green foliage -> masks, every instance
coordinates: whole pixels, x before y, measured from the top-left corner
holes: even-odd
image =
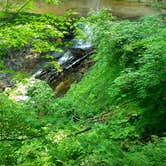
[[[165,128],[163,124],[166,115],[165,108],[165,104],[166,102],[165,97],[165,93],[166,87],[164,86],[166,71],[164,66],[166,65],[165,48],[165,26],[162,22],[165,17],[159,16],[158,18],[154,17],[142,19],[140,23],[129,23],[126,26],[122,23],[116,25],[117,27],[116,32],[117,30],[116,36],[120,36],[118,43],[117,42],[119,51],[118,54],[115,51],[113,58],[117,61],[116,65],[123,69],[119,72],[119,75],[114,81],[109,90],[111,96],[116,104],[125,100],[133,100],[138,101],[142,110],[142,116],[141,121],[139,125],[142,129],[141,130],[142,133],[147,135],[153,133],[157,134],[165,131]],[[124,30],[117,31],[118,27],[120,28],[122,24]],[[130,28],[126,28],[130,25]],[[149,30],[149,26],[151,27]],[[117,48],[115,45],[115,49]],[[118,58],[117,60],[116,55]]]
[[[140,166],[142,165],[147,166],[154,166],[156,165],[165,166],[166,159],[165,157],[166,145],[165,138],[163,139],[155,138],[156,143],[148,143],[147,145],[141,146],[134,146],[130,153],[125,153],[124,161],[122,162],[123,164],[121,165],[128,165],[135,166],[133,165]]]
[[[20,143],[19,145],[16,140],[19,139],[21,139],[25,136],[25,132],[28,132],[28,125],[25,120],[25,117],[30,115],[31,114],[27,115],[27,113],[21,109],[19,105],[14,103],[5,96],[1,94],[0,97],[0,132],[1,130],[0,137],[0,145],[1,143],[0,150],[1,155],[0,164],[3,165],[14,165],[15,161],[15,157],[14,152],[16,149],[20,147]]]
[[[76,22],[77,18],[71,18],[72,10],[64,16],[55,16],[50,14],[46,15],[40,15],[24,13],[17,13],[19,14],[11,13],[3,13],[0,16],[0,54],[0,68],[6,72],[8,72],[4,64],[3,59],[7,57],[16,57],[21,55],[17,53],[21,51],[24,57],[26,53],[29,54],[37,53],[42,55],[46,54],[50,54],[50,52],[58,52],[62,50],[60,48],[71,44],[67,39],[71,39],[75,34],[75,26],[74,22]],[[50,64],[54,66],[60,73],[62,70],[55,60],[51,60]],[[14,75],[14,79],[15,81],[18,77],[18,81],[24,75],[19,73],[8,71]]]
[[[35,0],[28,0],[16,1],[10,0],[4,1],[6,0],[1,0],[0,3],[0,11],[11,12],[20,12],[28,10],[33,8],[34,4],[35,2],[36,4]],[[46,0],[43,2],[48,3],[53,3],[51,4],[57,5],[59,0]]]
[[[148,6],[149,5],[154,9],[161,11],[161,10],[166,8],[166,4],[165,0],[151,0],[147,1]]]
[[[0,97],[1,98],[0,103],[1,108],[0,111],[1,119],[1,123],[0,130],[2,131],[1,134],[1,139],[7,139],[11,137],[14,137],[14,139],[16,134],[17,136],[17,131],[24,132],[25,123],[24,123],[23,119],[22,114],[21,114],[19,109],[20,109],[18,105],[14,103],[5,96],[1,94]],[[15,121],[15,118],[18,118],[18,121]]]
[[[107,19],[111,18],[105,12],[100,15],[96,15],[88,17],[88,21],[93,27],[97,28],[94,41],[96,52],[93,56],[95,63],[91,69],[78,84],[74,84],[70,90],[64,97],[54,99],[54,93],[46,83],[40,81],[30,87],[28,91],[29,98],[26,102],[15,103],[3,95],[0,95],[0,122],[1,132],[5,124],[6,127],[1,134],[0,151],[0,165],[30,165],[34,166],[43,165],[49,166],[56,165],[64,165],[68,166],[79,165],[94,166],[92,165],[129,166],[156,166],[154,165],[164,166],[166,161],[165,155],[166,151],[166,146],[165,137],[160,138],[150,134],[155,134],[162,135],[166,131],[164,123],[166,114],[165,107],[166,100],[165,93],[166,72],[165,68],[166,64],[165,57],[166,47],[165,42],[166,32],[165,25],[166,15],[160,15],[148,17],[133,21],[119,21],[114,22]],[[22,19],[18,19],[14,27],[9,24],[11,28],[17,27],[21,23],[26,21]],[[48,24],[53,26],[54,22]],[[30,20],[35,19],[30,16]],[[39,18],[45,19],[46,16]],[[42,30],[37,26],[39,31]],[[6,148],[10,149],[7,152]]]
[[[78,117],[92,117],[99,113],[100,113],[104,110],[106,110],[110,109],[110,107],[108,97],[109,97],[108,90],[109,84],[113,79],[113,75],[111,78],[110,76],[113,72],[109,67],[110,62],[107,57],[111,51],[109,47],[107,45],[111,46],[112,43],[109,43],[108,40],[109,36],[103,36],[106,38],[101,37],[101,32],[105,32],[108,26],[108,24],[112,24],[107,20],[110,18],[109,15],[102,11],[101,15],[95,15],[91,16],[87,19],[88,21],[90,25],[91,26],[96,29],[97,26],[98,30],[94,31],[97,32],[93,34],[98,37],[96,44],[96,50],[97,54],[93,56],[96,62],[95,64],[88,74],[83,79],[78,85],[73,85],[73,86],[69,92],[65,97],[58,101],[61,104],[65,103],[63,110],[67,111],[67,115],[70,114],[78,115]],[[96,19],[99,17],[99,20]],[[91,20],[93,22],[89,22]],[[100,46],[97,45],[100,44]]]
[[[27,103],[27,109],[31,109],[33,110],[42,116],[49,114],[52,112],[52,102],[54,95],[54,94],[52,90],[46,83],[47,82],[41,81],[36,83],[35,82],[35,86],[34,84],[33,86],[29,88],[28,92],[28,96],[30,96],[30,98]]]
[[[108,110],[122,103],[138,102],[140,107],[138,114],[141,114],[141,118],[137,126],[139,130],[143,135],[158,134],[165,131],[164,121],[166,113],[165,108],[166,99],[165,94],[165,74],[166,59],[165,54],[165,15],[161,15],[157,16],[152,16],[135,21],[123,21],[115,23],[102,20],[96,23],[101,31],[97,31],[96,38],[96,50],[97,54],[95,56],[96,63],[93,68],[78,86],[74,87],[65,98],[69,104],[68,110],[72,113],[77,114],[81,117],[82,116],[91,117],[103,110],[103,109]],[[71,110],[71,102],[67,99],[71,99],[73,107]],[[92,17],[92,23],[94,22]]]
[[[39,52],[37,53],[52,51],[56,51],[57,47],[61,44],[56,42],[56,38],[63,37],[66,32],[62,32],[58,30],[55,26],[48,24],[45,22],[38,22],[37,20],[28,24],[26,23],[22,24],[23,22],[18,23],[16,19],[16,25],[10,24],[8,23],[0,29],[0,38],[1,42],[0,46],[1,52],[1,56],[7,55],[9,52],[19,50],[24,48],[25,47],[31,49],[31,52]]]
[[[26,14],[20,14],[6,22],[5,20],[1,22],[2,25],[0,29],[0,41],[1,39],[0,49],[1,51],[0,56],[3,56],[8,54],[12,52],[15,52],[24,48],[30,49],[31,52],[36,52],[40,53],[52,51],[59,51],[59,47],[63,44],[57,41],[58,38],[62,38],[69,33],[68,29],[70,29],[71,21],[72,23],[73,19],[64,17],[61,16],[60,18],[50,15],[38,16]],[[68,25],[68,28],[65,26]]]
[[[20,156],[20,158],[26,156],[26,144],[27,143],[36,138],[44,138],[48,131],[46,125],[49,121],[49,116],[47,116],[51,114],[51,109],[50,103],[53,96],[52,90],[43,82],[38,83],[29,89],[29,95],[32,97],[25,103],[15,103],[6,96],[2,94],[0,96],[0,132],[1,130],[0,137],[0,151],[1,157],[0,161],[0,165],[15,165],[16,163],[20,164],[19,160],[23,163],[22,159],[19,159],[18,154],[22,152],[22,145],[24,150],[24,156]],[[43,161],[40,161],[41,164],[48,162],[43,156]],[[28,161],[29,154],[25,160],[26,164],[32,161]],[[34,144],[33,145],[34,152],[36,150]],[[40,145],[36,144],[37,150]],[[32,149],[29,151],[27,153],[31,153]],[[28,143],[28,147],[32,144]],[[37,157],[41,157],[41,153],[40,155]],[[44,119],[41,117],[45,116]],[[8,150],[7,152],[6,147]],[[50,121],[51,122],[54,120]],[[24,146],[25,143],[25,148]]]

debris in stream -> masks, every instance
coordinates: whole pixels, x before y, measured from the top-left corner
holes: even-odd
[[[35,73],[35,77],[42,80],[46,80],[48,84],[52,84],[52,82],[56,80],[57,77],[63,74],[72,68],[76,67],[79,64],[85,59],[93,53],[94,53],[94,51],[92,47],[86,50],[79,49],[75,49],[73,48],[69,50],[60,57],[56,59],[57,61],[60,65],[63,71],[63,73],[59,72],[58,71],[55,67],[51,66],[49,66],[40,70],[39,72]]]

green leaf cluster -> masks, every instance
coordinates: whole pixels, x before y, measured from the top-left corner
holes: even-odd
[[[70,90],[64,97],[58,98],[54,98],[54,93],[46,83],[42,82],[38,82],[29,89],[28,94],[31,97],[26,102],[15,103],[2,94],[0,97],[0,125],[2,133],[0,140],[0,165],[28,165],[37,166],[44,165],[48,166],[57,165],[78,166],[76,165],[89,166],[97,165],[124,166],[157,166],[155,165],[164,166],[166,162],[165,154],[166,152],[166,141],[164,136],[165,128],[164,122],[166,114],[165,105],[165,88],[166,76],[165,64],[166,60],[165,53],[166,44],[165,39],[166,29],[165,27],[166,15],[160,15],[152,16],[132,21],[110,21],[107,14],[101,13],[102,14],[88,17],[88,22],[98,28],[95,34],[94,40],[96,52],[92,57],[95,63],[89,71],[78,84],[73,84]],[[6,127],[4,131],[4,124]]]

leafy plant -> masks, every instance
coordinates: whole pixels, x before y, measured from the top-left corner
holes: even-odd
[[[165,37],[166,32],[165,25],[166,15],[161,15],[151,16],[137,20],[130,21],[126,20],[120,21],[110,21],[110,17],[106,13],[96,14],[87,18],[89,24],[98,29],[94,32],[94,45],[96,52],[91,58],[95,63],[79,83],[73,84],[70,90],[64,97],[58,98],[54,98],[54,92],[46,83],[41,81],[31,87],[28,92],[29,98],[27,101],[18,103],[13,102],[6,96],[0,94],[0,126],[1,130],[0,155],[0,164],[3,165],[71,165],[95,165],[140,166],[144,165],[151,166],[159,165],[164,166],[166,159],[165,157],[166,145],[164,134],[165,130],[165,90],[166,73],[165,66],[165,51]],[[45,23],[52,26],[58,30],[67,31],[66,25],[63,24],[66,19],[62,16],[62,27],[58,28],[54,20],[48,18],[53,18],[50,15],[37,17],[42,22],[38,27],[30,25],[37,18],[32,16],[28,19],[27,24],[34,29],[32,37],[35,40],[42,38],[46,43],[48,40],[44,33],[45,28]],[[27,16],[21,15],[13,26],[11,22],[3,25],[8,30],[6,36],[10,36],[10,28],[16,30],[21,23],[25,29],[25,23]],[[52,31],[46,29],[51,37]],[[10,149],[7,152],[6,148]],[[39,37],[37,31],[39,31]]]
[[[35,2],[35,0],[26,0],[20,1],[6,0],[8,1],[2,0],[0,3],[1,8],[0,9],[1,11],[10,12],[20,12],[25,11],[33,7],[33,6]],[[58,3],[58,0],[45,0],[45,3],[51,3],[55,5],[59,4]]]

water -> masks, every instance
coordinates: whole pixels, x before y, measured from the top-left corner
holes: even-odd
[[[54,52],[50,54],[56,59],[56,60],[62,68],[64,72],[62,73],[68,72],[73,67],[75,67],[83,61],[89,54],[93,49],[93,45],[92,40],[93,36],[93,32],[92,28],[89,24],[85,24],[80,22],[78,26],[83,33],[84,34],[84,38],[76,39],[78,38],[71,39],[73,44],[70,47],[64,48],[62,52]],[[41,68],[35,72],[34,77],[46,80],[50,85],[57,80],[61,73],[58,73],[57,70],[51,70],[51,68],[45,67],[43,69]]]
[[[85,38],[74,39],[73,42],[72,48],[79,48],[84,50],[88,49],[92,47],[92,39],[94,35],[92,27],[88,24],[85,24],[81,23],[77,26],[79,26],[83,33],[85,37]]]
[[[44,4],[42,0],[38,0],[33,11],[37,13],[53,13],[57,15],[61,15],[65,13],[68,9],[76,9],[82,16],[87,15],[87,14],[91,9],[95,10],[99,10],[104,7],[107,7],[107,9],[112,10],[113,13],[122,17],[134,17],[157,13],[153,10],[148,7],[143,3],[134,2],[130,2],[118,0],[62,0],[62,3],[58,6],[48,5]],[[84,73],[89,68],[81,67],[76,68],[81,71],[70,73],[65,73],[68,74],[67,78],[63,77],[61,81],[57,80],[58,84],[58,86],[55,82],[55,89],[57,96],[63,95],[70,87],[71,83],[77,80],[82,77],[81,73],[83,72]],[[85,25],[82,30],[89,37],[85,39],[74,39],[74,43],[71,49],[73,49],[77,50],[76,55],[78,54],[80,49],[84,50],[88,49],[92,47],[92,37],[93,35],[91,27],[89,25]],[[27,82],[30,84],[26,85],[19,84],[17,90],[16,88],[16,92],[18,92],[18,95],[11,96],[14,100],[19,101],[28,99],[27,92],[27,88],[29,85],[33,85],[36,80],[33,78],[41,74],[43,70],[41,67]],[[59,64],[66,67],[65,64],[69,62],[73,62],[74,54],[69,49],[67,52],[59,53],[54,53],[53,55],[57,60]],[[56,76],[55,79],[57,78]]]
[[[69,9],[74,9],[78,11],[80,15],[85,16],[91,9],[96,10],[98,10],[102,8],[107,8],[107,9],[112,11],[112,13],[118,16],[125,17],[134,17],[148,15],[157,13],[158,12],[154,10],[149,7],[144,3],[140,2],[129,1],[123,0],[62,0],[60,4],[61,5],[56,6],[52,5],[47,5],[43,3],[43,0],[37,0],[37,2],[33,11],[33,12],[40,13],[53,13],[57,15],[62,15]]]
[[[58,62],[61,66],[62,65],[72,60],[73,58],[74,60],[74,57],[70,51],[66,51],[68,52],[65,52],[63,56],[59,58]]]

